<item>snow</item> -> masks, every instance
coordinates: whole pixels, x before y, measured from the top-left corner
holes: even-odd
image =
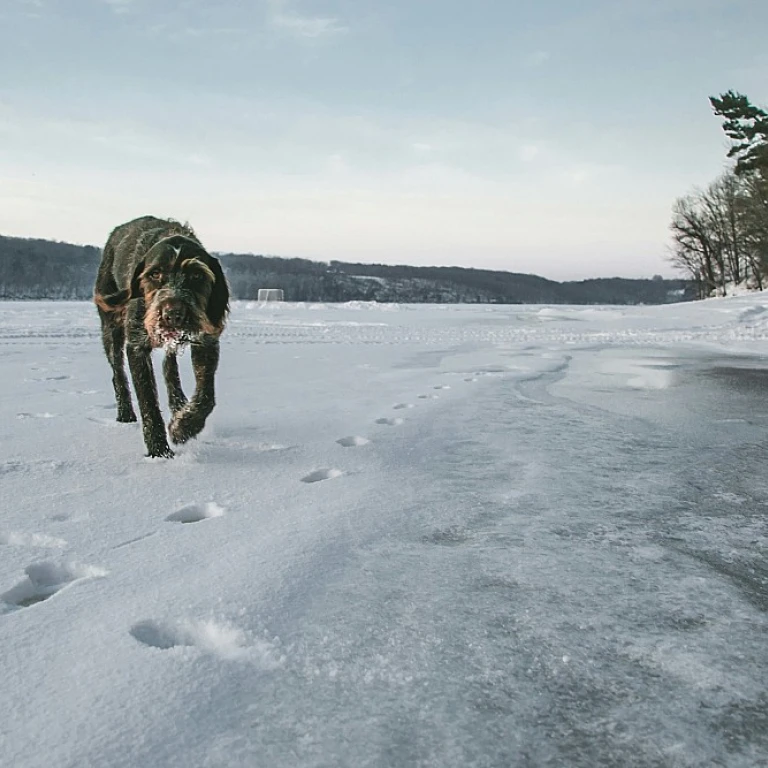
[[[709,765],[756,766],[768,763],[768,615],[766,434],[768,429],[768,304],[760,294],[657,307],[322,305],[236,303],[222,345],[216,408],[203,434],[169,460],[146,460],[139,425],[118,424],[95,309],[85,303],[5,302],[0,320],[0,764],[19,768],[73,766],[308,766]],[[186,388],[192,379],[187,355],[181,361]]]

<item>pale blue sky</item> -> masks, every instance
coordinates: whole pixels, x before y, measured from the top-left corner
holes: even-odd
[[[732,88],[768,105],[768,3],[763,0],[540,0],[536,2],[432,0],[208,0],[1,0],[0,17],[0,233],[102,245],[112,226],[146,212],[190,221],[210,250],[266,253],[329,260],[422,264],[451,264],[537,273],[555,279],[672,274],[665,260],[670,209],[675,198],[714,179],[724,166],[727,144],[706,97]]]

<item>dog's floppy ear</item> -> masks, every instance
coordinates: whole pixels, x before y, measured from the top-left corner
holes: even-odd
[[[97,306],[104,312],[112,312],[124,306],[130,299],[130,293],[127,289],[112,294],[104,295],[97,293],[94,294],[94,300]]]
[[[207,264],[213,273],[215,278],[206,309],[206,313],[212,325],[217,328],[219,332],[223,330],[226,321],[226,317],[229,312],[229,290],[227,282],[218,259],[212,256],[208,255]]]
[[[140,283],[140,278],[145,266],[145,261],[142,259],[138,264],[135,269],[132,277],[129,292],[129,299],[133,299],[140,298],[143,294]]]
[[[95,293],[94,298],[95,303],[105,312],[111,312],[119,309],[125,306],[130,300],[138,297],[142,294],[140,284],[140,277],[144,267],[143,259],[137,266],[131,279],[131,283],[128,288],[109,294],[105,294]]]

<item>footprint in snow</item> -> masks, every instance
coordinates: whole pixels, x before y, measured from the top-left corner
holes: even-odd
[[[29,565],[25,570],[26,578],[14,587],[0,596],[0,601],[7,605],[7,610],[11,610],[29,607],[49,599],[66,588],[78,582],[88,579],[103,577],[107,574],[106,570],[99,568],[66,562],[59,564],[51,562],[41,562]]]
[[[57,376],[50,376],[27,379],[27,381],[34,382],[39,382],[62,381],[67,380],[73,378],[68,375],[59,375]]]
[[[347,436],[339,439],[335,442],[344,447],[357,447],[365,445],[370,442],[367,438],[360,436]]]
[[[185,619],[177,621],[161,621],[147,620],[136,623],[130,629],[131,636],[140,643],[151,648],[166,650],[177,648],[193,648],[226,659],[242,659],[254,661],[265,669],[274,669],[284,664],[285,658],[274,644],[266,640],[252,638],[249,634],[231,624],[212,620],[193,620]]]
[[[376,420],[376,424],[391,426],[396,426],[400,425],[404,423],[404,419],[400,418],[388,418],[384,417]]]
[[[52,470],[59,471],[69,466],[71,466],[72,462],[62,461],[38,460],[32,460],[28,461],[11,461],[0,464],[0,476],[16,472],[25,472],[34,469],[42,468],[44,470]]]
[[[67,546],[67,542],[63,539],[43,534],[14,532],[9,532],[5,533],[0,533],[0,545],[46,548],[63,548]]]
[[[323,468],[312,472],[301,479],[302,482],[307,483],[314,483],[329,479],[337,478],[344,474],[341,470],[333,468]]]
[[[395,410],[409,409],[414,408],[414,404],[404,403],[399,403],[393,406],[394,411]]]
[[[98,425],[123,429],[127,426],[135,426],[134,424],[117,422],[115,418],[101,417],[97,417],[87,416],[87,420]]]
[[[438,390],[446,390],[451,388],[450,385],[437,385],[433,387],[433,389]]]
[[[208,502],[203,504],[190,504],[183,507],[167,516],[165,520],[171,522],[178,522],[183,524],[194,523],[208,519],[224,516],[225,510],[214,502]]]
[[[422,541],[426,543],[449,547],[463,545],[469,540],[469,536],[465,530],[458,526],[450,526],[446,528],[436,530],[422,537]]]
[[[439,395],[433,394],[423,394],[418,396],[419,399],[435,399],[439,398]]]

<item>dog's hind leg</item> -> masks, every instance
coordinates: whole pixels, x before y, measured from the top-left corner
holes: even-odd
[[[181,384],[176,353],[171,351],[167,351],[163,363],[163,372],[168,394],[170,408],[173,414],[181,410],[187,403],[187,399],[185,395]]]
[[[98,309],[102,327],[102,337],[105,353],[113,371],[112,381],[117,405],[117,422],[136,422],[137,418],[132,405],[130,391],[124,365],[125,332],[122,312],[106,312],[99,307]]]

